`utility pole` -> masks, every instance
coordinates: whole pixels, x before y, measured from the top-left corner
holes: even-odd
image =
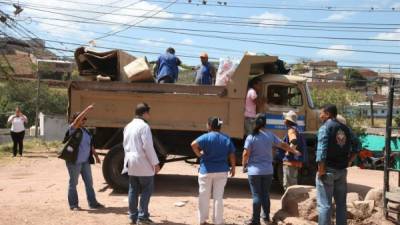
[[[36,71],[37,81],[37,85],[36,102],[35,125],[35,138],[38,138],[39,134],[38,130],[39,122],[39,106],[40,100],[39,102],[40,96],[40,82],[39,65],[39,60],[37,60],[37,67]]]

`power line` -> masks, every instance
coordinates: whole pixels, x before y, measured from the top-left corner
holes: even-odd
[[[270,18],[269,21],[291,22],[302,23],[306,23],[329,24],[337,24],[360,25],[364,25],[387,26],[396,26],[400,25],[399,23],[375,23],[353,22],[349,22],[327,21],[320,21],[300,20],[276,19]],[[71,1],[66,0],[62,2],[76,3],[74,4],[93,6],[105,7],[115,9],[121,9],[131,11],[152,11],[152,10],[141,8],[128,8],[123,6],[107,5],[85,2],[86,3],[81,2]],[[242,20],[251,19],[248,17],[230,16],[222,15],[204,14],[183,12],[177,11],[165,11],[166,13],[170,13],[180,15],[187,15],[205,17],[203,16],[218,18],[223,18],[240,19]],[[37,6],[49,8],[56,8],[47,6],[49,5],[40,4],[36,4],[24,2],[23,4],[27,4]],[[265,21],[265,19],[259,18],[250,18],[253,20]],[[72,9],[74,8],[57,7],[60,9]]]
[[[222,31],[199,30],[194,29],[174,28],[166,27],[146,26],[136,26],[136,28],[141,28],[149,30],[156,30],[164,32],[189,35],[195,36],[199,36],[209,38],[227,39],[236,41],[245,42],[250,42],[260,44],[273,45],[290,47],[303,48],[315,49],[324,50],[334,50],[350,52],[359,52],[376,54],[380,54],[399,55],[400,53],[398,52],[377,51],[369,50],[352,49],[336,48],[330,48],[315,46],[304,45],[292,44],[286,44],[278,42],[274,42],[260,41],[247,39],[222,36],[212,35],[207,35],[181,32],[173,31],[176,30],[180,30],[193,32],[218,33],[227,33]],[[88,21],[75,21],[78,23],[82,22],[84,23],[88,23]],[[67,20],[65,21],[76,22],[73,20]],[[242,32],[238,34],[243,34]]]
[[[267,33],[242,32],[223,31],[219,30],[197,30],[195,31],[204,32],[211,32],[216,33],[214,32],[241,35],[266,36],[265,35],[273,36],[286,37],[306,38],[315,39],[327,39],[338,40],[367,41],[376,41],[393,42],[397,42],[400,40],[394,39],[371,38],[365,38],[343,37],[321,36],[292,35],[281,34]],[[33,16],[35,17],[30,17],[33,18],[43,20],[53,20],[70,22],[87,24],[91,24],[118,25],[124,25],[129,26],[129,24],[127,24],[116,22],[111,22],[105,21],[95,22],[78,20],[68,19],[57,18],[41,17]],[[153,27],[137,26],[136,27],[144,28],[148,28],[155,29],[160,27]],[[167,29],[183,30],[181,28],[161,27]]]
[[[195,19],[168,18],[163,17],[147,16],[132,16],[130,17],[144,18],[141,20],[152,19],[157,19],[177,21],[184,22],[189,22],[205,24],[231,25],[247,27],[273,27],[276,29],[303,30],[334,32],[343,32],[366,33],[372,33],[381,32],[388,29],[396,29],[394,28],[380,28],[358,27],[353,27],[337,26],[336,25],[337,29],[332,29],[324,28],[326,26],[306,25],[300,25],[280,24],[274,23],[256,22],[252,22],[234,21],[236,22],[228,21],[215,21]],[[91,20],[96,21],[107,24],[112,24],[123,25],[130,27],[134,26],[138,23],[132,24],[122,23],[122,24],[118,22],[101,20],[78,16],[76,15],[59,12],[48,10],[42,10],[44,9],[28,6],[24,6],[27,8],[38,11],[60,15],[76,18],[87,20]],[[400,31],[385,31],[385,33],[400,33]],[[91,13],[102,13],[100,12],[91,11]],[[86,11],[90,12],[90,10],[81,10]],[[123,14],[123,16],[127,16],[127,14]],[[116,13],[112,15],[117,15]]]
[[[185,5],[208,7],[209,6],[216,6],[219,8],[238,8],[261,9],[276,9],[283,10],[306,11],[322,11],[335,12],[339,11],[346,12],[353,12],[382,13],[399,13],[398,9],[394,8],[383,9],[375,7],[363,8],[357,6],[357,10],[355,7],[345,8],[337,7],[333,6],[319,7],[312,6],[314,7],[294,6],[280,6],[276,4],[272,5],[263,4],[261,5],[255,5],[245,4],[247,5],[239,4],[229,4],[225,5],[215,4],[207,2],[207,4],[203,5],[204,4],[189,3],[186,1],[182,2],[177,0],[176,4]],[[147,0],[148,2],[163,3],[169,3],[168,1],[162,0]],[[79,4],[83,3],[76,1],[66,0],[61,2],[66,2]]]
[[[170,7],[176,3],[178,1],[176,0],[175,0],[171,2],[166,6],[160,9],[155,12],[150,17],[141,19],[141,20],[134,23],[126,27],[116,31],[108,33],[99,37],[93,39],[96,40],[97,40],[114,35],[129,29],[146,20],[153,17],[154,16],[158,15],[160,13],[164,10]]]
[[[241,21],[219,20],[200,19],[182,18],[170,18],[151,16],[153,17],[143,16],[135,16],[130,14],[122,13],[118,13],[104,12],[85,9],[70,8],[66,8],[43,6],[27,6],[25,7],[35,10],[43,10],[43,8],[49,9],[53,9],[59,11],[69,11],[84,12],[96,14],[108,14],[116,16],[126,16],[140,18],[149,18],[169,20],[176,21],[186,22],[205,23],[209,23],[225,25],[253,26],[263,26],[267,27],[271,26],[286,27],[292,27],[315,28],[327,28],[326,24],[324,26],[316,25],[304,25],[294,24],[296,25],[273,23],[266,23],[265,20],[261,20],[258,22],[253,22],[257,19],[251,18],[244,18],[248,21]],[[382,30],[395,29],[398,27],[377,27],[355,26],[329,26],[328,28],[336,28],[349,29],[353,29],[352,32],[358,31],[355,29],[359,29]],[[291,20],[270,20],[277,22],[288,22]],[[71,14],[64,14],[67,16],[71,16]],[[49,11],[47,12],[58,13],[53,11]],[[366,30],[360,30],[360,32],[364,32]],[[187,13],[187,15],[193,15],[188,13]],[[331,30],[323,29],[324,30],[331,31]],[[333,30],[334,31],[341,31],[339,30]],[[92,18],[86,18],[89,19],[94,19]],[[393,26],[399,26],[398,25]]]

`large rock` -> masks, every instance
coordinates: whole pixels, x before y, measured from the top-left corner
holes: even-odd
[[[364,199],[365,200],[373,200],[375,202],[375,206],[378,207],[383,207],[383,191],[384,190],[375,188],[370,190],[369,190]]]
[[[359,194],[355,192],[350,192],[352,193],[348,193],[347,196],[346,203],[347,201],[347,207],[351,207],[353,202],[356,201],[362,200],[361,199]]]
[[[358,220],[362,220],[371,216],[373,212],[374,208],[374,200],[368,200],[366,201],[356,201],[352,202],[352,206],[347,208],[348,212],[348,218]]]
[[[317,201],[316,194],[316,190],[314,189],[309,192],[309,198],[302,202],[298,203],[299,215],[301,217],[307,220],[312,221],[316,221],[318,220]]]
[[[313,186],[299,185],[295,185],[290,187],[289,187],[281,198],[282,210],[288,213],[290,216],[297,217],[299,216],[299,203],[304,201],[310,197],[310,192],[314,190],[315,192],[315,188]]]
[[[282,222],[281,220],[278,224],[285,225],[317,225],[317,223],[312,221],[305,220],[301,218],[293,217],[289,217],[285,218]]]

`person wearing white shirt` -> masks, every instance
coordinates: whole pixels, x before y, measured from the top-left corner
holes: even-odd
[[[18,147],[18,152],[20,156],[22,156],[23,150],[23,141],[25,134],[25,126],[24,126],[28,121],[27,117],[22,113],[20,107],[16,107],[15,114],[10,116],[8,119],[8,123],[10,123],[11,127],[10,131],[13,142],[13,157],[16,157],[17,153],[17,145]]]
[[[148,207],[151,195],[152,195],[154,184],[154,175],[159,172],[160,169],[158,157],[154,148],[151,130],[147,122],[150,117],[150,107],[145,103],[141,103],[137,105],[135,112],[135,118],[124,128],[123,141],[123,147],[125,152],[124,165],[122,173],[128,173],[129,179],[129,190],[128,194],[129,202],[129,218],[133,224],[153,224],[149,217]],[[138,201],[140,195],[140,203]]]

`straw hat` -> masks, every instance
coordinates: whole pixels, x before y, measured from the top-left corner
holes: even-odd
[[[206,52],[202,52],[200,55],[200,58],[208,58],[208,54]]]
[[[294,111],[290,110],[289,112],[285,113],[283,113],[284,120],[287,120],[297,124],[297,115]]]

